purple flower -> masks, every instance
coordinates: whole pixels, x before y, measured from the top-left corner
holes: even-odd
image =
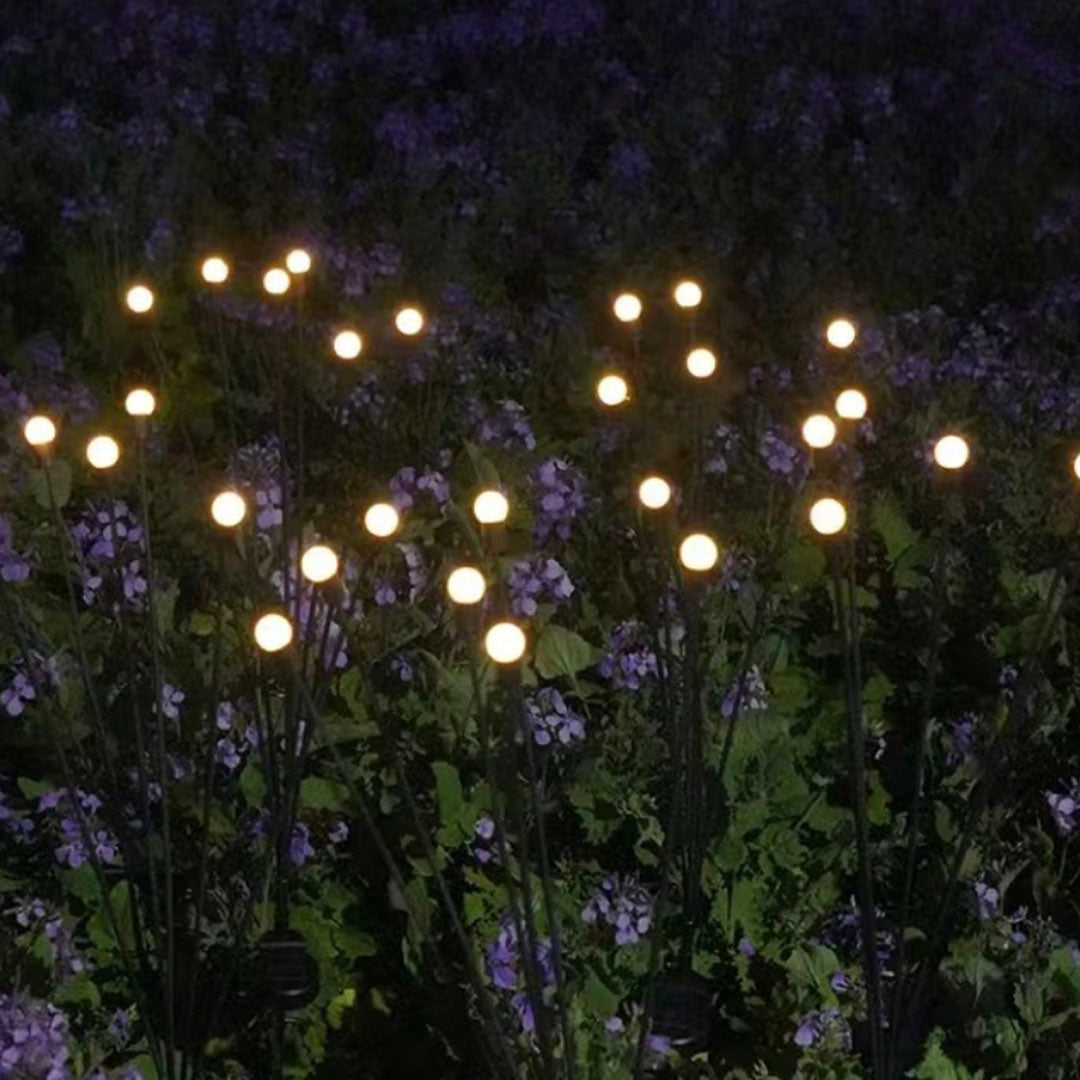
[[[20,554],[15,551],[13,541],[13,531],[10,523],[6,517],[0,514],[0,580],[7,584],[13,584],[26,581],[30,574],[31,568],[31,562],[28,554],[24,553]]]
[[[657,656],[646,644],[646,631],[643,624],[633,619],[617,625],[612,633],[607,652],[599,664],[599,672],[605,678],[611,680],[616,688],[638,691],[649,677],[654,677],[658,674]]]
[[[757,951],[751,939],[747,935],[740,938],[737,947],[739,952],[748,958],[756,955]]]
[[[582,921],[590,925],[602,922],[614,929],[614,940],[617,945],[636,944],[650,928],[652,917],[652,898],[632,875],[621,879],[617,874],[605,877],[581,912]]]
[[[830,985],[834,992],[838,994],[846,993],[851,987],[851,982],[846,973],[842,970],[838,970],[830,977]]]
[[[769,470],[775,474],[796,480],[800,479],[806,464],[805,455],[798,447],[788,442],[775,430],[770,429],[761,436],[758,448],[759,454]]]
[[[24,993],[0,995],[0,1076],[16,1078],[31,1078],[43,1080],[70,1080],[71,1074],[68,1049],[69,1027],[67,1018],[63,1012],[54,1006],[31,998]]]
[[[347,840],[349,833],[349,829],[347,823],[343,820],[338,820],[332,827],[328,834],[328,841],[332,844],[338,844],[343,843]]]
[[[556,559],[540,556],[513,563],[507,578],[512,610],[515,615],[529,617],[535,615],[540,602],[560,603],[574,594],[574,587],[566,571]]]
[[[730,685],[725,693],[720,706],[721,716],[725,719],[731,719],[735,712],[737,703],[741,712],[765,711],[768,707],[768,694],[759,669],[754,664],[741,680],[737,678]]]
[[[532,483],[535,495],[534,512],[534,538],[538,544],[553,538],[565,541],[570,538],[572,526],[586,508],[585,483],[583,474],[564,459],[553,457],[540,464],[532,475]]]
[[[161,687],[161,711],[166,718],[172,720],[178,720],[180,715],[180,706],[184,701],[186,696],[184,692],[167,683],[163,683]]]
[[[477,821],[474,827],[475,838],[472,848],[473,857],[482,865],[498,860],[497,850],[493,843],[496,827],[492,818],[483,815]]]
[[[483,411],[479,403],[473,402],[471,408],[474,418],[474,428],[476,440],[486,445],[495,445],[508,451],[517,448],[529,451],[535,449],[536,440],[524,409],[519,403],[511,400],[502,400],[491,410]]]
[[[114,1014],[108,1026],[107,1032],[116,1049],[121,1049],[129,1043],[131,1036],[131,1025],[132,1017],[130,1009],[118,1009]]]
[[[566,746],[585,738],[585,728],[583,719],[571,710],[558,690],[553,687],[544,687],[527,698],[525,705],[526,718],[532,730],[535,743],[540,746],[559,745]]]
[[[400,511],[413,506],[416,500],[423,494],[429,494],[441,509],[450,499],[450,485],[441,472],[433,470],[420,471],[413,467],[408,466],[399,470],[391,480],[389,486],[392,500]]]
[[[242,762],[242,758],[233,740],[229,738],[220,738],[216,744],[216,760],[230,772],[235,771]]]
[[[615,1036],[623,1032],[625,1026],[623,1020],[617,1016],[611,1016],[605,1022],[605,1032],[610,1036]]]
[[[293,865],[297,867],[303,866],[309,858],[315,855],[315,851],[310,842],[310,832],[307,826],[302,822],[294,822],[289,848],[289,858]]]
[[[219,730],[226,731],[231,731],[237,712],[236,708],[231,701],[222,701],[217,705],[215,720],[216,726]]]
[[[666,1055],[670,1053],[671,1049],[671,1042],[670,1037],[657,1034],[651,1034],[647,1037],[646,1046],[649,1052],[656,1055]]]
[[[80,553],[80,565],[83,571],[82,594],[84,603],[91,606],[103,598],[114,608],[122,602],[139,611],[148,586],[141,567],[144,554],[144,538],[142,526],[130,511],[125,502],[118,500],[108,504],[89,505],[70,531]]]
[[[822,1011],[813,1010],[801,1020],[793,1038],[794,1043],[803,1048],[811,1046],[832,1031],[836,1033],[844,1049],[849,1049],[851,1036],[850,1029],[838,1010],[833,1008]]]
[[[728,473],[732,460],[739,447],[740,439],[738,431],[727,423],[721,423],[715,428],[706,445],[707,460],[705,466],[705,472],[710,475],[722,476]]]
[[[1000,898],[997,889],[980,880],[975,884],[974,889],[978,917],[981,921],[991,918],[998,914]]]
[[[972,762],[974,755],[977,717],[972,713],[965,713],[950,721],[950,735],[951,747],[948,754],[947,762],[951,767]]]
[[[1049,808],[1056,828],[1060,836],[1069,836],[1075,829],[1077,824],[1076,817],[1077,812],[1080,807],[1080,781],[1073,779],[1069,790],[1065,793],[1048,791],[1043,794]]]
[[[531,1001],[524,989],[524,973],[520,959],[520,949],[513,921],[506,917],[496,938],[485,948],[485,969],[489,980],[498,989],[505,992],[516,991],[510,999],[511,1006],[518,1015],[522,1031],[527,1034],[534,1030],[535,1022]],[[543,988],[553,986],[555,979],[553,957],[550,939],[536,941],[535,962],[540,982]]]
[[[413,667],[405,656],[401,654],[397,654],[390,659],[390,670],[394,674],[403,682],[408,683],[413,681],[414,675]]]

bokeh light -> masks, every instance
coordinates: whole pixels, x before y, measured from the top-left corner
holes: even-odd
[[[704,572],[712,569],[717,563],[719,556],[719,550],[716,541],[706,533],[693,533],[684,538],[680,545],[679,552],[679,560],[686,569],[697,572]]]
[[[486,525],[499,524],[506,521],[509,511],[509,504],[507,498],[500,491],[489,489],[479,493],[473,501],[473,514],[478,522]]]
[[[275,612],[271,612],[260,617],[254,625],[254,638],[259,648],[267,652],[277,652],[285,648],[291,643],[293,636],[293,628],[291,622],[282,614]]]
[[[227,489],[217,494],[211,502],[211,515],[214,521],[219,525],[226,528],[232,528],[240,524],[247,515],[247,503],[243,496],[235,490]]]
[[[370,534],[379,538],[385,538],[391,536],[398,529],[400,522],[400,516],[397,510],[392,504],[384,502],[378,502],[371,505],[364,514],[364,526]]]
[[[500,664],[509,664],[517,662],[524,654],[526,646],[526,638],[524,632],[516,623],[505,621],[494,624],[487,632],[485,639],[485,650],[492,660]]]
[[[461,566],[454,569],[448,576],[446,586],[450,599],[456,603],[464,605],[472,605],[478,603],[484,596],[487,586],[484,576],[480,570],[473,566]]]
[[[809,516],[811,524],[815,531],[823,535],[834,535],[844,528],[847,518],[846,509],[840,501],[831,497],[826,497],[816,501],[811,507]]]
[[[92,438],[88,443],[85,450],[86,459],[93,468],[103,470],[111,468],[118,462],[120,455],[120,447],[115,439],[107,435],[99,435]]]
[[[644,479],[638,487],[638,497],[643,506],[649,509],[661,509],[670,502],[672,495],[671,485],[662,477],[655,474]]]

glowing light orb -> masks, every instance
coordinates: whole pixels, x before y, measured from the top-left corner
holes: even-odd
[[[492,660],[500,664],[509,664],[517,662],[524,654],[526,646],[526,638],[522,629],[515,623],[507,621],[494,624],[485,634],[485,650]]]
[[[812,505],[809,515],[811,525],[820,535],[834,535],[844,528],[847,518],[846,508],[840,501],[831,497],[827,497],[818,500]]]
[[[364,525],[368,532],[375,537],[384,538],[391,536],[398,529],[400,522],[400,516],[397,510],[392,504],[384,502],[378,502],[371,505],[364,514]]]
[[[286,257],[286,268],[289,273],[296,275],[303,275],[309,272],[312,266],[312,258],[309,252],[301,248],[297,248],[290,251]]]
[[[693,533],[684,538],[679,549],[679,560],[686,569],[697,572],[704,572],[712,569],[718,561],[719,553],[718,545],[712,537],[704,533]]]
[[[125,399],[125,410],[131,417],[146,417],[152,415],[156,408],[156,400],[152,392],[148,388],[141,387],[130,390]]]
[[[273,267],[265,272],[263,279],[263,286],[266,292],[276,296],[285,294],[291,286],[291,278],[287,271],[279,267]]]
[[[143,284],[136,284],[129,288],[125,296],[125,303],[129,310],[136,314],[144,314],[150,311],[154,305],[155,295],[149,287]]]
[[[695,308],[701,304],[703,296],[701,287],[695,282],[691,280],[683,280],[676,285],[673,292],[675,303],[680,307],[686,309]]]
[[[300,566],[302,575],[308,580],[314,583],[324,583],[336,575],[339,565],[338,555],[330,547],[320,544],[316,544],[307,548],[302,554]]]
[[[217,494],[212,501],[210,510],[213,520],[219,525],[226,528],[232,528],[240,524],[247,515],[247,503],[243,496],[235,490],[227,489]]]
[[[398,331],[405,336],[415,336],[421,332],[425,323],[424,317],[421,311],[416,307],[408,306],[402,308],[396,313],[394,321]]]
[[[293,628],[291,623],[283,614],[272,612],[263,615],[256,622],[254,626],[254,638],[259,648],[266,652],[277,652],[288,646],[293,638]]]
[[[828,447],[834,442],[836,435],[836,426],[833,420],[825,414],[814,414],[807,418],[802,427],[802,436],[807,445],[815,449],[820,449]]]
[[[661,509],[670,502],[672,495],[671,485],[663,478],[657,475],[653,475],[645,478],[638,487],[638,497],[643,506],[650,509]]]
[[[505,496],[497,490],[489,489],[479,493],[473,501],[473,514],[478,522],[486,525],[505,523],[509,512],[509,503]]]
[[[486,581],[481,571],[473,566],[462,566],[454,569],[449,575],[446,583],[447,593],[453,602],[464,605],[470,605],[478,603],[483,597],[486,591]]]
[[[1073,470],[1075,475],[1080,479],[1080,453],[1074,458],[1073,465]]]
[[[351,330],[343,330],[336,335],[333,340],[333,351],[340,358],[346,360],[352,360],[359,356],[362,349],[362,340],[359,334]]]
[[[854,343],[856,336],[856,329],[854,324],[846,318],[837,318],[830,322],[826,329],[826,340],[832,347],[843,350],[848,348]]]
[[[868,401],[864,393],[858,389],[850,388],[842,391],[837,397],[835,403],[835,410],[838,416],[844,419],[855,420],[862,419],[866,415],[868,408]]]
[[[618,320],[625,323],[631,323],[637,321],[643,312],[642,303],[639,297],[632,293],[623,293],[616,297],[613,303],[613,312]]]
[[[629,387],[626,381],[622,376],[615,374],[609,374],[602,377],[596,385],[596,394],[601,403],[609,407],[619,406],[629,399]]]
[[[118,462],[120,455],[120,447],[116,440],[107,435],[99,435],[92,438],[88,443],[85,450],[85,455],[88,462],[93,468],[104,470],[113,467]]]
[[[688,373],[696,378],[707,378],[715,372],[717,367],[717,358],[711,350],[699,347],[692,350],[686,357],[686,366]]]
[[[229,264],[222,258],[215,255],[204,260],[201,267],[201,276],[206,283],[215,285],[224,283],[228,279],[230,272]]]
[[[29,445],[36,448],[48,446],[55,440],[57,432],[55,423],[47,416],[40,414],[29,417],[23,426],[23,437]]]
[[[968,463],[970,455],[970,448],[965,439],[958,435],[946,435],[938,440],[934,445],[933,456],[936,463],[942,468],[949,470],[958,470]]]

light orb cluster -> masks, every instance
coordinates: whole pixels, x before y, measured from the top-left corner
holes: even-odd
[[[826,339],[829,345],[840,350],[845,350],[853,344],[856,338],[856,327],[848,318],[836,318],[829,323],[826,329]]]
[[[245,519],[247,512],[247,503],[243,496],[235,490],[228,489],[220,492],[212,500],[210,510],[212,519],[220,526],[226,528],[233,528],[237,526]]]
[[[463,605],[473,605],[479,603],[485,594],[487,586],[486,580],[480,570],[474,566],[461,566],[456,568],[449,574],[446,584],[447,594],[453,602]]]
[[[701,304],[703,296],[702,289],[697,282],[690,280],[682,280],[675,286],[673,294],[676,305],[684,309],[692,309],[697,307]]]
[[[710,377],[717,370],[717,358],[711,350],[703,347],[699,347],[690,351],[686,358],[686,368],[691,376],[702,379]]]
[[[417,307],[407,306],[400,309],[396,314],[394,320],[395,326],[400,333],[406,336],[415,336],[423,330],[425,323],[424,315]]]
[[[707,572],[715,566],[719,558],[719,549],[715,540],[706,533],[692,533],[682,540],[679,550],[679,558],[681,563],[686,569],[696,572]]]
[[[966,440],[959,435],[951,434],[942,437],[935,444],[933,450],[933,457],[938,466],[947,470],[954,471],[963,468],[967,463],[970,457],[970,448]]]
[[[277,612],[271,612],[261,616],[254,625],[254,638],[258,647],[264,651],[270,653],[279,652],[290,644],[293,638],[293,627],[288,618]]]
[[[225,283],[229,277],[230,269],[224,258],[217,256],[212,256],[205,259],[201,266],[201,276],[206,283],[216,285]]]
[[[338,358],[345,360],[354,360],[360,355],[362,348],[362,340],[359,334],[352,330],[342,330],[333,338],[333,351]]]
[[[28,445],[35,448],[42,448],[51,445],[55,440],[57,432],[56,425],[49,417],[39,413],[27,419],[23,426],[23,436]]]
[[[613,313],[618,320],[624,323],[634,323],[641,317],[643,306],[639,297],[635,294],[627,292],[616,297],[613,303]]]
[[[842,391],[835,400],[835,410],[840,419],[859,420],[864,418],[868,410],[868,402],[864,392],[854,388],[850,388]]]
[[[291,285],[291,278],[288,272],[280,267],[272,267],[265,272],[262,280],[264,289],[268,294],[276,296],[284,295],[289,289]]]
[[[524,631],[516,623],[509,621],[495,623],[485,634],[485,649],[489,657],[497,663],[505,665],[514,663],[521,659],[524,654],[526,646],[526,637]]]
[[[847,519],[847,512],[842,502],[832,497],[825,497],[816,501],[811,507],[809,515],[811,525],[815,531],[822,535],[831,536],[841,531],[845,526]]]
[[[654,510],[662,509],[670,502],[672,495],[671,487],[667,480],[657,474],[644,478],[638,487],[638,498],[644,507]]]
[[[629,386],[625,379],[617,374],[611,373],[601,377],[596,386],[596,396],[602,404],[608,407],[615,407],[625,403],[629,398]]]
[[[321,544],[316,544],[306,548],[301,557],[300,567],[302,575],[309,581],[318,584],[328,581],[338,573],[339,561],[337,554],[328,546]]]
[[[107,435],[99,435],[90,439],[85,449],[85,455],[88,462],[94,469],[105,470],[111,468],[117,464],[120,456],[120,447],[115,439]]]
[[[836,425],[830,417],[824,414],[814,414],[807,418],[802,425],[802,436],[807,445],[814,449],[824,449],[831,445],[836,437]]]
[[[396,532],[400,524],[400,516],[396,508],[393,504],[385,502],[376,502],[367,509],[364,516],[364,526],[371,535],[377,538],[387,538]]]
[[[473,514],[479,523],[485,525],[493,525],[505,522],[509,513],[509,504],[507,498],[502,492],[493,489],[489,489],[478,493],[473,502]]]

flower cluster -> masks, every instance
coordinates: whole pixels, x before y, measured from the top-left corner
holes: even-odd
[[[33,654],[30,659],[31,668],[27,667],[21,659],[16,661],[14,673],[11,682],[0,693],[0,705],[8,716],[15,717],[21,715],[29,704],[37,700],[38,687],[54,689],[59,686],[59,673],[55,658],[46,659],[37,654]]]
[[[55,974],[61,980],[76,976],[86,970],[86,962],[76,947],[70,931],[65,925],[60,913],[38,898],[21,904],[15,912],[15,921],[23,928],[42,932],[47,940],[49,951]]]
[[[6,584],[12,584],[26,581],[30,574],[32,565],[30,552],[19,552],[15,551],[12,526],[6,517],[0,514],[0,581]]]
[[[532,1033],[535,1028],[535,1017],[531,996],[525,989],[526,981],[521,960],[521,948],[513,919],[508,917],[503,920],[501,928],[495,940],[488,945],[485,951],[485,967],[488,978],[497,989],[512,994],[510,1004],[517,1014],[524,1033]],[[555,976],[551,941],[546,937],[535,942],[535,964],[542,991],[554,986]]]
[[[758,666],[754,664],[742,678],[736,678],[726,690],[720,705],[721,716],[725,719],[731,719],[737,711],[748,712],[763,711],[768,708],[768,693]]]
[[[377,606],[386,607],[396,604],[403,592],[407,595],[409,604],[414,602],[428,580],[428,573],[420,547],[412,543],[403,542],[396,545],[403,557],[405,574],[404,578],[382,578],[375,583],[374,600]]]
[[[503,400],[490,409],[484,409],[477,401],[472,403],[470,410],[474,418],[474,431],[476,439],[485,445],[493,445],[505,450],[520,449],[530,451],[536,448],[536,439],[522,404],[512,400]]]
[[[104,599],[113,610],[122,603],[140,611],[149,585],[144,568],[145,549],[143,527],[123,500],[115,500],[108,505],[89,505],[70,532],[77,548],[82,575],[82,595],[84,603],[90,606]]]
[[[55,1006],[21,994],[0,994],[0,1076],[39,1078],[43,1080],[69,1080],[71,1073],[68,1045],[69,1023],[65,1014]]]
[[[450,486],[442,472],[435,470],[419,470],[411,466],[406,466],[398,471],[390,481],[389,486],[392,500],[399,510],[409,509],[424,494],[430,495],[441,509],[450,499]]]
[[[507,578],[512,610],[515,615],[529,617],[536,614],[539,603],[548,602],[558,604],[574,594],[574,586],[563,566],[552,557],[536,556],[532,558],[515,562],[510,569]]]
[[[581,915],[582,921],[588,924],[594,924],[601,921],[614,929],[614,938],[617,945],[636,944],[651,926],[653,905],[652,898],[633,876],[607,875],[583,909]]]
[[[1056,828],[1061,837],[1070,836],[1077,826],[1076,814],[1080,808],[1080,780],[1073,778],[1068,789],[1064,794],[1047,790],[1044,794],[1046,803],[1049,808]]]
[[[646,679],[658,675],[658,664],[656,654],[647,646],[645,625],[635,619],[619,623],[612,632],[607,651],[599,664],[599,672],[605,679],[610,679],[616,688],[639,691]]]
[[[825,941],[835,949],[860,962],[862,958],[862,942],[861,913],[853,896],[848,905],[832,918],[824,935]],[[891,977],[893,960],[896,949],[896,937],[894,932],[885,925],[885,913],[876,908],[877,960],[882,977]]]
[[[974,898],[977,915],[981,921],[993,918],[999,913],[1000,901],[999,889],[980,879],[974,886]]]
[[[534,514],[534,539],[540,544],[554,537],[564,541],[570,538],[573,525],[586,508],[585,479],[581,471],[569,464],[564,458],[552,457],[541,463],[532,474],[532,483],[535,495]]]
[[[954,767],[971,763],[974,759],[976,743],[977,723],[977,717],[972,713],[965,713],[952,719],[949,724],[949,736],[950,746],[947,758],[947,763],[950,767]]]
[[[585,727],[583,719],[571,710],[558,690],[553,687],[545,687],[528,697],[525,706],[526,718],[532,730],[534,742],[539,746],[550,746],[553,742],[566,747],[585,738]]]
[[[255,525],[260,532],[268,532],[281,526],[283,521],[283,483],[289,483],[283,465],[279,440],[272,434],[246,445],[237,451],[230,471],[239,483],[250,489],[255,506]]]
[[[795,1044],[806,1049],[828,1036],[836,1040],[842,1049],[847,1050],[851,1049],[851,1031],[847,1022],[836,1007],[820,1011],[814,1009],[803,1017],[793,1037]]]
[[[778,476],[784,477],[797,484],[804,478],[807,461],[806,455],[798,446],[788,441],[774,428],[763,433],[759,441],[758,448],[759,455],[769,471]]]
[[[723,476],[727,474],[741,442],[739,432],[729,423],[720,423],[713,431],[706,443],[705,451],[706,455],[705,473],[715,476]]]
[[[477,862],[483,865],[492,862],[498,862],[498,854],[494,841],[496,829],[495,821],[487,815],[483,815],[476,821],[474,829],[475,838],[472,844],[472,853]]]
[[[97,816],[103,805],[102,800],[95,794],[76,789],[77,809],[65,787],[44,793],[38,800],[38,812],[54,811],[61,842],[54,851],[58,862],[75,870],[91,859],[91,852],[87,845],[87,840],[92,846],[93,854],[103,863],[113,863],[117,856],[117,841],[107,829],[102,826]]]

